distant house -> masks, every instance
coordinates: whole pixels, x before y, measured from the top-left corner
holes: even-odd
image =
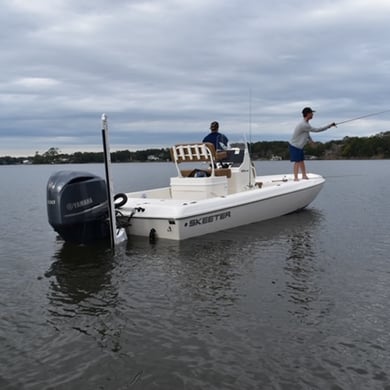
[[[159,159],[160,158],[154,155],[148,155],[147,158],[148,161],[158,161]]]

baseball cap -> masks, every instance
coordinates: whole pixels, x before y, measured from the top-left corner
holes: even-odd
[[[216,121],[212,122],[210,125],[210,129],[213,130],[218,129],[219,127],[219,123]]]
[[[303,116],[305,116],[310,113],[312,113],[316,112],[309,107],[305,107],[302,111]]]

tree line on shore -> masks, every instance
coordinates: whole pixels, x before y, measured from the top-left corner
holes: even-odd
[[[346,137],[339,141],[317,142],[312,145],[307,145],[305,149],[305,154],[311,158],[318,159],[390,159],[390,131],[384,132],[368,137]],[[57,148],[53,147],[42,154],[36,152],[34,156],[18,157],[5,156],[0,158],[0,164],[4,165],[19,164],[47,164],[102,163],[104,158],[103,152],[76,152],[72,154],[63,153]],[[165,161],[171,160],[169,147],[159,149],[149,149],[134,151],[124,150],[111,152],[111,161],[115,163]],[[264,160],[274,159],[289,160],[288,141],[260,141],[249,144],[249,149],[254,160]]]

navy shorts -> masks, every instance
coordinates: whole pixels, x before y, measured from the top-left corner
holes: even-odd
[[[290,161],[293,162],[299,162],[304,161],[304,150],[296,147],[290,144],[289,145],[290,157]]]

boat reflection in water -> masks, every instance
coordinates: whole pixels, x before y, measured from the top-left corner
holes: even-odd
[[[153,244],[136,236],[116,248],[115,252],[102,247],[73,246],[64,244],[56,254],[52,265],[46,274],[50,282],[47,295],[49,300],[49,321],[56,335],[50,341],[60,353],[52,359],[52,364],[67,372],[69,366],[80,373],[85,381],[90,380],[87,367],[94,366],[94,384],[105,383],[108,366],[110,373],[110,383],[118,389],[136,383],[147,389],[167,375],[167,371],[185,373],[177,377],[173,374],[169,375],[171,388],[183,388],[189,367],[212,367],[218,381],[233,381],[236,374],[228,364],[221,373],[212,353],[229,341],[225,353],[232,354],[231,358],[250,351],[250,345],[243,341],[249,337],[255,345],[261,338],[264,347],[273,350],[276,345],[268,345],[267,340],[277,319],[286,324],[292,313],[310,312],[310,307],[317,304],[313,289],[298,289],[302,286],[293,283],[297,272],[302,285],[314,283],[319,261],[308,257],[313,242],[307,236],[320,226],[321,214],[312,210],[306,210],[277,219],[249,225],[183,241],[158,240]],[[310,250],[302,255],[308,261],[303,263],[300,246],[302,233]],[[299,271],[290,263],[302,261]],[[62,383],[59,375],[54,383]],[[300,300],[295,299],[299,291]]]
[[[85,312],[89,311],[93,315],[105,310],[105,307],[115,303],[115,293],[112,292],[111,277],[111,272],[113,268],[113,260],[112,253],[105,245],[85,246],[80,246],[64,243],[54,257],[54,261],[45,276],[50,279],[50,286],[49,299],[56,309],[58,315],[69,315],[71,306],[75,312],[79,310]],[[105,302],[98,302],[101,298],[103,289],[105,292],[104,296]]]

